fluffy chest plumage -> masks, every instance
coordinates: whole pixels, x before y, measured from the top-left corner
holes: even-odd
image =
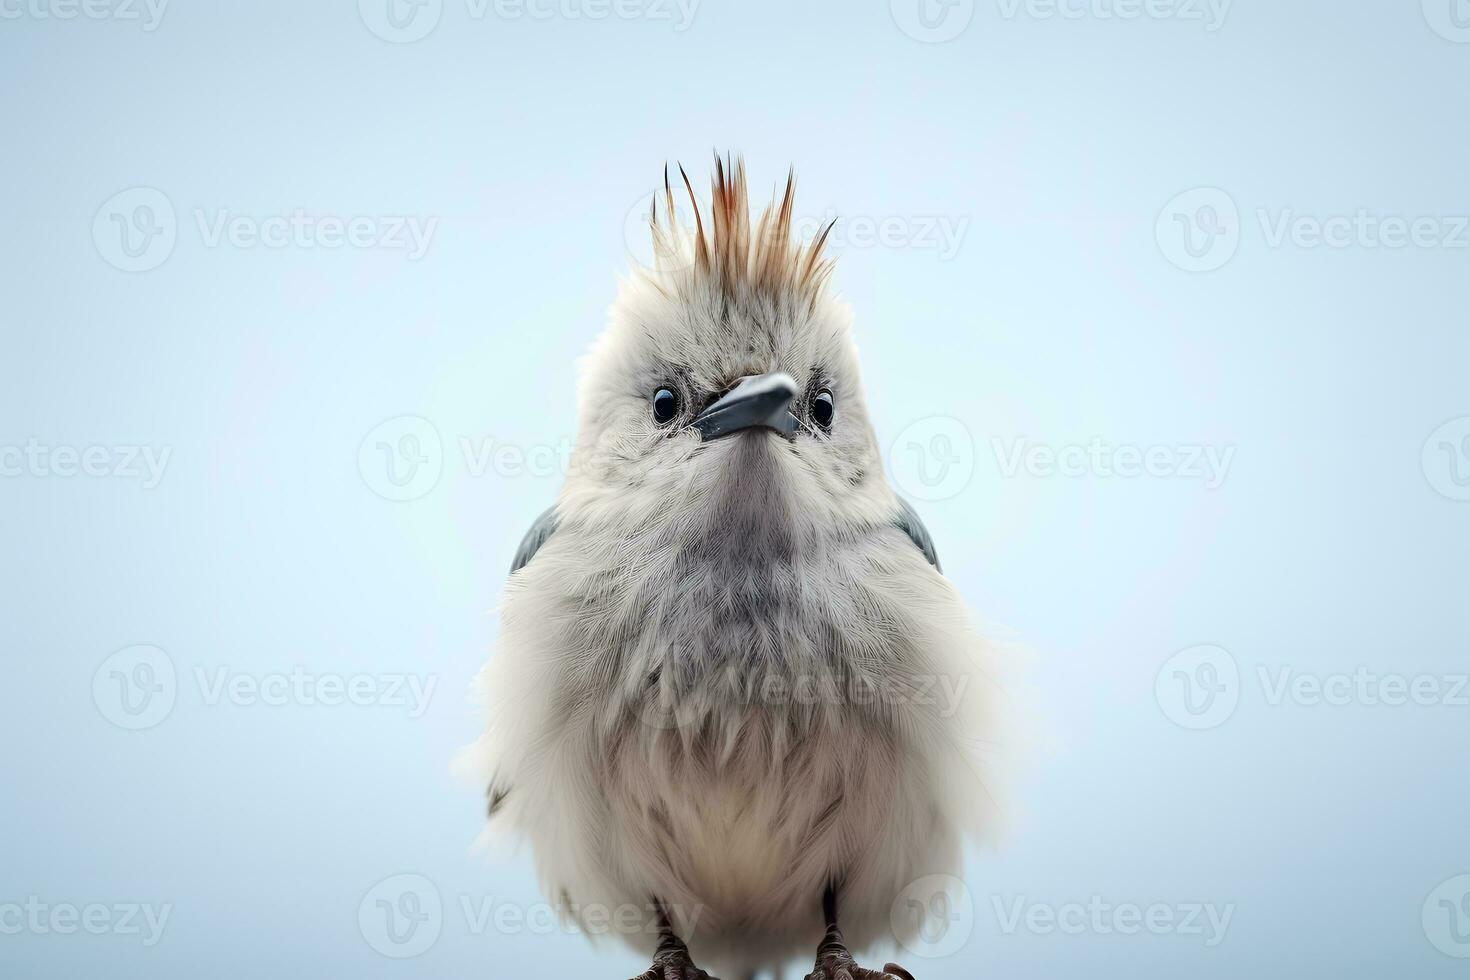
[[[801,732],[823,717],[865,714],[872,702],[864,698],[905,662],[915,632],[906,627],[902,600],[877,573],[881,543],[863,540],[842,545],[796,548],[789,540],[744,538],[696,539],[670,549],[649,548],[640,561],[620,560],[598,571],[560,582],[562,645],[575,644],[581,693],[600,701],[604,729],[615,729],[630,718],[659,725],[732,727],[756,711]]]

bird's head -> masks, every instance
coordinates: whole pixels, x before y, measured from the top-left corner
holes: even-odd
[[[678,175],[693,209],[693,228],[677,219],[674,189],[667,180],[649,215],[657,260],[651,269],[638,268],[624,281],[606,328],[584,363],[575,462],[562,502],[637,523],[699,521],[701,514],[739,526],[773,519],[786,524],[856,520],[879,511],[890,499],[862,393],[848,309],[825,289],[831,266],[823,257],[825,230],[807,245],[792,240],[793,179],[751,228],[743,164],[716,161],[710,204],[702,209],[681,167]]]

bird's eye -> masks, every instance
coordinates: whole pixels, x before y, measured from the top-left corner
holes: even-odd
[[[830,429],[834,419],[835,411],[833,396],[829,389],[824,388],[819,391],[812,402],[812,416],[817,425],[824,430]]]
[[[678,411],[679,401],[677,395],[668,388],[660,388],[654,395],[652,401],[653,413],[655,421],[660,424],[666,424],[674,418]]]

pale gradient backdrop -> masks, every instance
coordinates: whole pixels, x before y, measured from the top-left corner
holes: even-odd
[[[323,1],[0,0],[0,529],[4,680],[0,682],[0,975],[29,978],[629,976],[647,964],[549,927],[527,858],[472,855],[483,802],[448,766],[482,722],[465,691],[497,632],[493,606],[519,535],[555,494],[574,417],[574,363],[599,328],[620,270],[646,253],[636,215],[669,160],[704,184],[713,148],[744,152],[760,197],[796,165],[804,228],[838,215],[836,285],[854,305],[870,400],[895,477],[935,534],[948,576],[1026,662],[1015,692],[1032,730],[1008,839],[971,859],[949,929],[899,957],[920,979],[1462,976],[1470,953],[1467,595],[1470,590],[1470,334],[1467,330],[1470,3],[1236,0],[685,0]]]

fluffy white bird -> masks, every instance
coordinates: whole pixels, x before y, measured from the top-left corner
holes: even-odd
[[[504,829],[529,841],[547,894],[589,933],[615,934],[654,958],[641,980],[707,980],[695,960],[742,980],[818,946],[813,980],[868,980],[909,975],[891,963],[881,973],[857,967],[849,950],[912,940],[941,904],[913,891],[916,880],[958,873],[964,840],[994,822],[988,760],[994,738],[989,657],[916,514],[889,487],[864,400],[847,307],[829,294],[824,233],[806,247],[792,240],[793,180],[751,230],[743,164],[717,161],[707,216],[685,176],[695,227],[679,222],[668,178],[650,216],[658,263],[626,280],[584,367],[573,465],[556,503],[525,536],[505,591],[499,647],[479,679],[491,718],[468,758],[490,796],[488,831]]]

